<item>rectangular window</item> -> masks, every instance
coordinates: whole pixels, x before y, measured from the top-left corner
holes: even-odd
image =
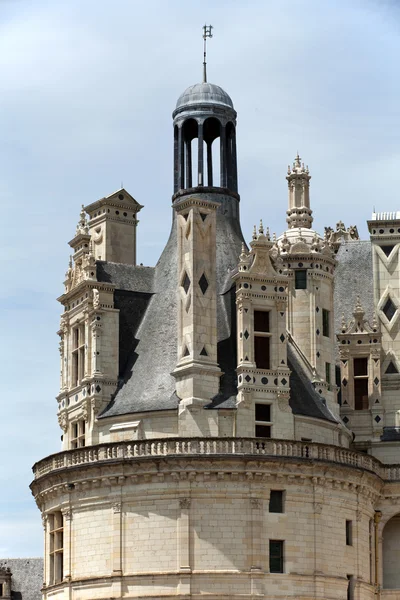
[[[270,339],[271,335],[270,330],[270,320],[268,311],[254,311],[254,358],[257,368],[262,369],[270,369]]]
[[[63,517],[61,512],[57,512],[49,515],[49,585],[58,583],[63,580]]]
[[[354,596],[353,589],[354,591],[354,580],[353,575],[347,575],[348,584],[347,587],[347,600],[353,600]]]
[[[323,309],[322,311],[323,331],[323,336],[328,337],[330,337],[330,311]]]
[[[299,269],[295,270],[295,289],[307,289],[307,270],[303,269]]]
[[[283,513],[284,511],[283,504],[284,496],[284,492],[280,490],[270,490],[269,512],[274,513]]]
[[[86,427],[85,420],[81,419],[81,420],[73,422],[71,425],[71,429],[70,448],[73,449],[85,446],[85,429]]]
[[[346,520],[346,545],[351,546],[352,546],[353,542],[352,537],[352,521],[348,520]]]
[[[3,585],[1,582],[0,587],[0,597],[4,595],[3,590]]]
[[[272,423],[271,416],[271,405],[267,404],[255,403],[255,436],[260,437],[271,438],[271,427]]]
[[[368,387],[368,357],[356,358],[353,361],[354,387],[354,406],[355,410],[366,410],[369,408]]]
[[[325,363],[325,378],[327,383],[330,384],[331,382],[331,367],[330,363]]]
[[[270,573],[284,573],[284,541],[270,540],[269,543],[269,567]]]
[[[84,376],[85,362],[85,329],[84,325],[79,325],[73,329],[72,336],[72,386],[76,386],[80,384]]]

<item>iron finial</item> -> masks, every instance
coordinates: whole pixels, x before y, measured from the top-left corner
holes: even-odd
[[[207,37],[211,38],[213,37],[212,32],[213,26],[211,25],[206,25],[206,23],[203,27],[204,52],[203,57],[204,55],[203,62],[203,83],[207,83],[207,69],[206,71],[207,63],[206,58],[207,48],[206,43],[207,45]]]

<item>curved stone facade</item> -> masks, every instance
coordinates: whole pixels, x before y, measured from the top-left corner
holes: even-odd
[[[61,453],[37,463],[32,490],[45,518],[46,548],[50,544],[48,523],[54,513],[62,512],[64,535],[63,558],[64,567],[63,582],[52,585],[49,572],[51,565],[46,560],[44,598],[70,598],[74,600],[117,598],[199,597],[206,594],[211,598],[254,597],[345,598],[348,582],[342,573],[347,573],[361,599],[373,598],[375,586],[374,517],[384,484],[387,495],[400,478],[399,467],[384,466],[371,457],[332,446],[281,441],[262,441],[255,439],[216,439],[159,440],[105,445]],[[283,542],[283,573],[270,573],[270,540]],[[282,512],[270,512],[271,490],[282,492]]]

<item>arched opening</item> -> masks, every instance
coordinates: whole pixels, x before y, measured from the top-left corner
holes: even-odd
[[[204,150],[206,157],[204,168],[204,184],[210,186],[221,185],[219,171],[217,175],[216,162],[216,149],[217,144],[213,144],[214,140],[220,138],[221,128],[221,123],[215,118],[211,117],[206,119],[203,125],[203,130]]]
[[[183,126],[184,155],[182,159],[183,166],[182,167],[183,173],[186,174],[186,178],[182,177],[184,181],[184,187],[187,189],[193,187],[193,172],[196,173],[197,157],[197,151],[196,153],[197,146],[194,148],[193,140],[197,140],[198,136],[198,122],[194,119],[188,119]]]
[[[179,145],[179,129],[177,125],[175,125],[174,130],[174,192],[177,192],[179,188],[179,168],[180,170],[179,159],[178,151]]]
[[[237,180],[237,168],[236,145],[236,132],[234,124],[232,122],[228,122],[226,126],[226,154],[227,176],[227,185],[230,190],[237,192],[238,187]]]
[[[383,548],[382,552],[383,574],[383,589],[400,589],[400,571],[399,567],[400,561],[400,513],[390,519],[386,524],[383,530]]]

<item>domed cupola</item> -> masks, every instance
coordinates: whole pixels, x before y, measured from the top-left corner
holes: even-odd
[[[188,192],[211,192],[236,196],[238,191],[236,147],[236,113],[230,96],[219,86],[207,82],[206,63],[204,59],[204,71],[203,82],[190,86],[180,95],[173,113],[174,125],[174,197],[184,195]]]

